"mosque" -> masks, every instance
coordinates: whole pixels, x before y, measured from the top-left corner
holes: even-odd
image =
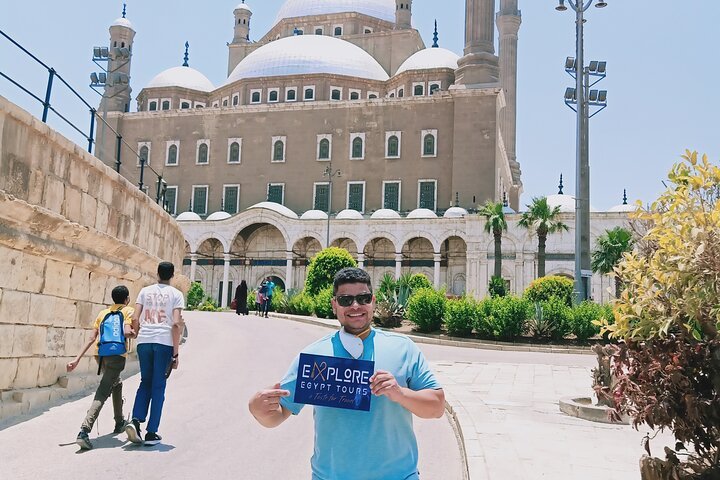
[[[178,219],[187,239],[185,272],[226,306],[234,286],[244,278],[252,287],[269,274],[288,289],[302,287],[309,258],[326,245],[344,246],[370,272],[375,282],[385,273],[423,272],[436,285],[446,285],[450,292],[485,296],[493,265],[493,237],[484,232],[484,219],[471,213],[486,200],[504,202],[510,227],[503,238],[503,274],[513,291],[521,292],[537,273],[537,239],[517,225],[522,182],[516,151],[517,41],[521,18],[517,0],[490,0],[465,0],[465,46],[462,56],[439,46],[436,26],[430,48],[412,25],[412,0],[287,0],[281,7],[271,29],[256,41],[251,41],[252,8],[243,0],[233,11],[232,41],[228,43],[227,80],[217,87],[186,62],[158,74],[137,94],[137,110],[131,112],[131,88],[121,82],[107,85],[100,109],[129,146],[121,157],[136,158],[164,175],[166,209]],[[548,237],[547,273],[572,276],[574,198],[560,194],[548,197],[552,204],[560,206],[571,232]],[[134,27],[124,15],[110,26],[110,49],[126,49],[126,55],[111,56],[107,69],[130,77],[133,52]],[[592,239],[627,220],[627,204],[609,212],[592,214]],[[610,278],[593,278],[593,298],[606,299]],[[102,156],[114,154],[114,138],[97,142]],[[495,52],[496,26],[499,33],[499,53]]]

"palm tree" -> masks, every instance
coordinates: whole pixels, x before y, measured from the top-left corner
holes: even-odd
[[[538,237],[538,278],[545,276],[546,253],[546,242],[548,234],[550,234],[568,230],[568,226],[558,219],[560,212],[560,206],[550,207],[545,196],[540,198],[534,198],[531,204],[527,205],[528,211],[524,212],[518,224],[530,230],[534,230]]]
[[[634,242],[630,231],[622,227],[616,227],[611,230],[608,230],[597,239],[595,250],[592,253],[591,267],[593,271],[603,274],[610,274],[623,258],[623,254],[632,250]],[[615,297],[619,298],[621,287],[621,280],[619,276],[615,275]]]
[[[501,246],[502,232],[507,230],[507,224],[503,210],[503,204],[500,202],[493,202],[488,200],[481,208],[478,213],[486,218],[485,231],[494,235],[494,277],[502,277],[501,266],[502,262],[501,251]]]

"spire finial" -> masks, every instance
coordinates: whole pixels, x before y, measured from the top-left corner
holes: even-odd
[[[503,207],[507,207],[509,206],[507,197],[507,193],[505,190],[503,193]]]
[[[624,189],[623,192],[623,205],[627,205],[627,196],[626,189]]]
[[[456,191],[455,196],[455,206],[458,207],[460,206],[459,197],[459,192]]]
[[[189,43],[187,40],[185,43],[185,47],[184,62],[182,66],[187,67],[189,67],[189,62],[188,64],[189,58]]]
[[[439,47],[438,43],[439,37],[438,38],[437,20],[435,20],[435,25],[433,39],[433,43],[432,48],[437,48]]]
[[[559,188],[558,193],[559,195],[563,195],[563,176],[564,175],[560,174],[560,182],[558,188]]]
[[[125,3],[123,3],[123,5],[122,18],[126,18],[126,8],[127,4]]]

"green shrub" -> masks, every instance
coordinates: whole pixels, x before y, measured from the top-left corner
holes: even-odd
[[[332,285],[334,275],[343,268],[357,266],[356,261],[347,250],[336,247],[330,247],[324,249],[312,258],[308,270],[305,286],[307,293],[314,296],[327,287]]]
[[[502,297],[507,295],[507,285],[505,281],[502,277],[493,276],[489,284],[488,290],[491,297]]]
[[[458,336],[469,336],[472,332],[477,314],[476,302],[472,298],[464,297],[458,300],[453,300],[447,301],[445,308],[444,321],[446,329],[449,335]]]
[[[292,314],[308,316],[314,314],[314,305],[313,298],[304,291],[306,290],[302,290],[296,295],[289,299],[289,309]]]
[[[432,288],[432,285],[429,280],[425,275],[420,273],[417,273],[410,276],[408,280],[408,285],[412,292],[416,291],[422,288]]]
[[[401,326],[405,310],[403,305],[400,304],[394,296],[387,297],[381,293],[377,297],[373,320],[376,325],[386,328],[395,328]]]
[[[559,276],[547,276],[533,280],[525,291],[525,296],[531,303],[547,301],[552,297],[556,297],[564,301],[567,306],[572,306],[573,288],[573,281],[567,278]]]
[[[256,307],[256,303],[257,289],[251,289],[253,290],[248,290],[247,299],[247,306],[249,310],[254,310]]]
[[[331,302],[333,295],[332,290],[332,286],[329,286],[320,291],[313,299],[314,307],[314,313],[320,318],[326,318],[331,319],[336,317],[333,311]]]
[[[487,338],[507,340],[511,340],[523,334],[526,328],[526,321],[530,317],[531,305],[527,300],[515,296],[509,295],[504,297],[486,298],[478,305],[477,314],[474,325],[477,333],[482,337]]]
[[[280,287],[276,286],[273,290],[273,295],[271,299],[271,305],[272,311],[283,313],[290,313],[289,303],[291,298],[297,295],[297,290],[291,289],[287,291],[283,291]]]
[[[219,310],[219,309],[216,303],[212,298],[208,297],[204,298],[206,299],[196,308],[200,311],[214,312]]]
[[[554,340],[558,340],[563,338],[570,333],[572,329],[573,315],[572,308],[567,305],[565,300],[557,297],[552,296],[547,300],[540,303],[543,313],[547,321],[552,322],[553,326],[550,332],[550,338]]]
[[[203,288],[200,282],[193,282],[188,292],[187,297],[187,310],[193,310],[198,308],[198,307],[205,297],[205,293]]]
[[[583,341],[600,333],[600,326],[596,324],[603,317],[607,315],[607,307],[588,301],[584,301],[572,309],[572,318],[571,331],[579,340]]]
[[[444,292],[435,290],[431,288],[421,288],[410,297],[406,312],[407,318],[415,324],[420,332],[432,332],[440,329],[442,322],[446,300]]]
[[[394,278],[390,273],[386,272],[383,276],[377,289],[377,296],[383,295],[385,298],[389,298],[393,296],[397,289],[397,283]]]

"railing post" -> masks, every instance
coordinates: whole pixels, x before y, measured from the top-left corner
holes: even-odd
[[[94,136],[95,120],[96,110],[93,108],[90,109],[91,118],[90,129],[89,138],[88,153],[92,153],[93,150]]]
[[[157,185],[156,190],[156,203],[160,203],[161,196],[161,192],[163,180],[162,175],[158,175]]]
[[[139,184],[139,188],[142,192],[144,185],[144,170],[146,161],[144,156],[140,155],[140,173]]]
[[[56,72],[53,68],[48,69],[49,75],[46,93],[45,100],[43,104],[44,105],[42,119],[43,122],[46,123],[49,109],[50,107],[50,100],[52,89],[53,80]]]
[[[122,137],[121,135],[117,135],[116,156],[116,170],[119,174],[120,173],[121,163],[121,155]]]

